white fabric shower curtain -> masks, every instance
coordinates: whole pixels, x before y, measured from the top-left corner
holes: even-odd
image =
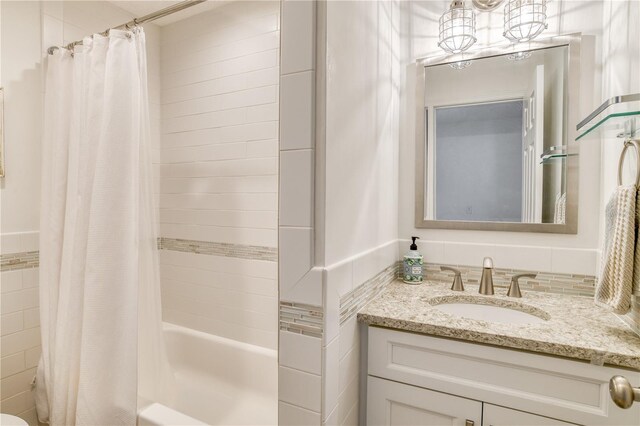
[[[142,27],[131,31],[111,30],[107,37],[96,34],[83,40],[83,45],[76,46],[73,55],[67,49],[59,49],[48,57],[47,70],[43,148],[40,244],[40,303],[43,350],[36,377],[36,404],[40,420],[55,425],[135,425],[138,396],[150,400],[168,402],[172,379],[162,337],[160,293],[148,110],[145,39]]]

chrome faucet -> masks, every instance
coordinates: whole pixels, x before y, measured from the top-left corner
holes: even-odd
[[[493,263],[492,259],[489,257],[485,257],[483,261],[483,267],[481,279],[479,289],[479,293],[485,295],[493,295],[494,293],[493,281],[492,277]]]

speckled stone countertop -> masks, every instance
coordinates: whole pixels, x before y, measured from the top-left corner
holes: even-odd
[[[615,315],[595,305],[591,298],[535,292],[523,292],[523,298],[507,298],[505,289],[496,289],[495,296],[485,296],[478,294],[478,286],[465,285],[465,293],[449,291],[450,284],[425,282],[421,285],[408,285],[396,280],[358,313],[358,321],[374,326],[379,326],[419,333],[530,351],[589,361],[598,364],[608,364],[640,370],[640,337]],[[469,319],[444,313],[436,309],[435,304],[452,303],[475,303],[501,306],[526,312],[547,320],[537,324],[510,324]]]

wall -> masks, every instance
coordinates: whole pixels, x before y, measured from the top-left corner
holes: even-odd
[[[280,255],[279,264],[280,309],[279,380],[279,425],[356,424],[359,416],[358,399],[359,382],[358,373],[359,343],[355,312],[395,276],[398,253],[396,239],[398,88],[398,2],[327,2],[284,0],[282,6],[281,108],[280,151],[281,158],[279,228]]]
[[[161,274],[163,297],[163,317],[167,321],[225,337],[275,349],[277,345],[277,295],[278,121],[279,2],[233,2],[162,27],[161,66],[162,94],[160,193]]]
[[[591,171],[600,167],[600,150],[596,143],[580,143],[579,211],[577,235],[560,235],[521,233],[416,229],[414,225],[414,157],[415,148],[414,125],[413,70],[411,65],[417,58],[443,53],[437,46],[437,20],[450,3],[446,1],[417,1],[404,3],[407,14],[403,14],[403,58],[401,117],[405,118],[400,129],[400,165],[399,235],[406,240],[413,234],[421,237],[420,247],[428,262],[468,265],[480,265],[484,256],[493,256],[496,266],[564,273],[596,274],[600,202],[599,190],[600,184],[599,177]],[[578,32],[582,32],[580,83],[579,101],[575,102],[580,117],[586,116],[601,100],[600,92],[601,78],[602,11],[603,3],[599,1],[549,1],[549,27],[540,37]],[[491,43],[503,43],[501,10],[495,12],[478,14],[477,43],[471,49],[476,50]]]
[[[0,259],[2,299],[1,314],[1,409],[3,413],[19,415],[31,424],[37,424],[30,386],[40,354],[40,336],[38,304],[38,243],[40,191],[40,156],[42,109],[46,63],[46,49],[52,45],[62,45],[129,20],[131,15],[107,2],[76,1],[16,2],[9,1],[1,3],[2,37],[2,67],[1,84],[5,89],[5,157],[6,177],[0,181],[0,195],[2,206]],[[155,25],[146,25],[149,67],[157,60],[159,34]],[[150,101],[158,105],[159,93],[158,79],[150,75],[149,88]],[[158,141],[157,121],[159,109],[152,106],[150,113],[152,121],[152,135]]]
[[[637,76],[640,68],[640,3],[633,1],[624,1],[618,2],[612,1],[605,3],[602,16],[603,28],[603,77],[602,84],[603,100],[622,94],[640,93],[640,81]],[[606,135],[601,141],[600,147],[602,151],[601,182],[600,218],[601,222],[600,233],[600,241],[604,240],[604,209],[616,186],[618,161],[623,145],[620,139]],[[640,334],[640,288],[635,288],[632,303],[632,311],[622,318]],[[635,172],[637,165],[624,168],[623,182],[632,182],[635,177]],[[597,139],[590,143],[598,143]]]

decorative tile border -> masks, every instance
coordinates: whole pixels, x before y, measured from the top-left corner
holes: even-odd
[[[374,277],[366,281],[355,289],[343,296],[340,300],[340,324],[342,324],[354,315],[368,303],[385,288],[387,284],[397,279],[399,273],[398,268],[398,264],[393,264],[381,271]]]
[[[323,317],[324,315],[322,307],[297,303],[281,301],[279,307],[279,316],[280,330],[321,338],[323,334]]]
[[[39,251],[30,251],[28,252],[12,253],[0,255],[0,271],[8,271],[26,269],[30,269],[39,267]]]
[[[222,256],[256,260],[260,260],[277,262],[278,258],[278,252],[277,248],[261,246],[257,246],[215,242],[179,239],[172,238],[160,237],[158,240],[158,248],[161,250],[168,250],[193,253]]]
[[[525,273],[537,273],[536,279],[526,278],[521,278],[519,281],[521,289],[525,290],[551,293],[593,297],[595,292],[596,277],[588,275],[567,274],[540,272],[511,269],[494,268],[493,275],[493,282],[495,287],[502,288],[508,288],[512,276],[516,274]],[[425,280],[443,282],[447,282],[453,279],[452,273],[440,270],[440,264],[435,264],[427,263],[424,267]],[[446,265],[460,270],[464,284],[479,284],[482,271],[482,267],[473,267],[462,265]],[[400,261],[399,269],[402,265]]]

